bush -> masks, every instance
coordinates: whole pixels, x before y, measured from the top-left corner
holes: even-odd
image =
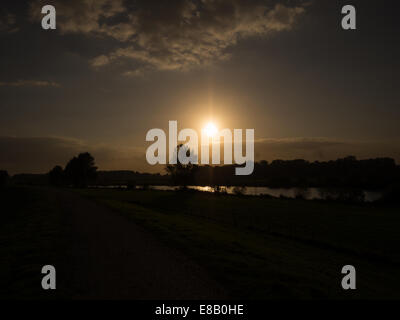
[[[235,186],[233,189],[233,193],[236,195],[243,195],[245,193],[246,187],[244,186]]]
[[[8,172],[4,170],[0,170],[0,187],[5,187],[9,182],[10,177],[9,176]]]
[[[64,184],[65,183],[65,179],[64,172],[61,166],[56,166],[48,173],[49,183],[54,186],[60,186]]]
[[[395,184],[391,185],[384,190],[381,198],[379,201],[379,202],[390,203],[399,203],[400,201],[400,184]]]

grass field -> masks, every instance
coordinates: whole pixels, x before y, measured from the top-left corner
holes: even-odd
[[[47,196],[46,189],[42,189],[19,187],[0,189],[1,216],[0,233],[0,254],[1,258],[0,269],[0,299],[42,299],[62,297],[63,293],[59,290],[51,293],[42,289],[41,284],[42,277],[41,270],[44,264],[57,265],[61,260],[61,255],[66,244],[63,224],[63,218],[60,214],[54,199]]]
[[[397,207],[375,207],[371,205],[357,205],[288,199],[218,195],[196,192],[175,192],[148,190],[125,191],[121,190],[79,190],[82,195],[116,210],[153,232],[170,245],[177,247],[206,268],[214,278],[227,288],[233,298],[263,299],[268,298],[368,298],[400,298],[400,279],[399,275],[400,253],[398,246],[400,239],[398,230],[400,219]],[[355,265],[357,272],[357,290],[344,291],[341,287],[341,268],[348,264]]]
[[[357,205],[289,199],[219,195],[196,192],[177,192],[146,190],[123,190],[88,189],[75,191],[81,195],[111,209],[115,215],[120,214],[153,233],[156,237],[169,246],[177,248],[206,269],[212,278],[228,290],[230,297],[249,299],[282,298],[296,299],[325,298],[345,299],[362,298],[369,299],[400,298],[400,252],[398,248],[400,241],[398,207],[380,207],[369,204]],[[74,235],[72,229],[66,228],[66,212],[54,196],[54,190],[44,188],[15,187],[1,190],[0,195],[1,206],[0,245],[0,298],[40,299],[45,298],[69,298],[74,294],[61,288],[69,288],[67,283],[62,283],[66,254]],[[41,267],[45,264],[57,264],[57,291],[49,293],[41,289]],[[344,291],[341,287],[341,268],[348,264],[354,265],[357,271],[357,290]],[[69,203],[73,211],[79,203]]]

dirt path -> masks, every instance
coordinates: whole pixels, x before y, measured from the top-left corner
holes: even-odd
[[[83,299],[221,299],[226,297],[223,289],[209,278],[203,269],[175,249],[167,247],[155,239],[151,234],[124,217],[108,209],[68,191],[56,191],[55,195],[66,220],[69,239],[63,262],[61,274],[57,275],[60,284],[65,284],[74,298]]]

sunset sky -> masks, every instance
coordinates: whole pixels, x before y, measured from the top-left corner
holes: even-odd
[[[149,143],[145,141],[147,131],[153,128],[168,129],[168,120],[177,120],[179,129],[188,128],[199,130],[209,121],[213,121],[221,128],[255,128],[255,160],[292,159],[327,160],[352,154],[360,158],[390,156],[400,163],[400,93],[399,86],[400,56],[398,11],[394,7],[394,1],[261,1],[218,0],[132,1],[115,0],[47,1],[6,1],[0,3],[0,168],[12,173],[27,172],[46,172],[57,164],[63,165],[78,152],[91,151],[101,170],[124,169],[155,172],[163,169],[146,164],[145,151]],[[341,30],[341,6],[352,3],[357,8],[357,30]],[[41,25],[41,7],[46,4],[53,4],[57,11],[57,30],[42,30]]]

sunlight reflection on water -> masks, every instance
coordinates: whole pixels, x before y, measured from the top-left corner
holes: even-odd
[[[245,195],[254,196],[267,195],[278,198],[281,197],[293,198],[300,197],[307,200],[318,199],[326,199],[329,197],[334,199],[338,196],[337,189],[333,191],[329,189],[319,188],[280,188],[258,187],[245,187],[239,189],[239,193]],[[210,186],[188,186],[189,189],[205,192],[209,192],[213,193],[218,192],[230,194],[238,194],[237,188],[233,187],[221,186],[217,188]],[[382,195],[381,192],[361,190],[359,192],[365,202],[372,202],[380,199]],[[179,187],[173,186],[152,185],[148,187],[154,190],[171,191],[179,189]],[[346,195],[347,191],[340,191],[340,196]],[[119,187],[126,188],[126,186],[108,186],[112,188]]]
[[[348,199],[356,197],[361,201],[368,202],[373,202],[380,199],[383,193],[376,191],[358,190],[352,191],[341,189],[315,188],[280,188],[258,187],[248,187],[220,186],[216,187],[208,186],[189,186],[186,188],[203,192],[234,194],[241,194],[249,196],[257,196],[266,195],[278,198],[280,197],[293,198],[300,198],[308,200],[319,199],[328,200],[326,199],[335,200],[340,198]],[[156,190],[167,191],[172,191],[180,189],[176,186],[154,185],[150,185],[145,188]],[[93,188],[127,189],[127,185],[112,185],[108,186],[90,186]],[[141,188],[140,186],[136,186],[137,190]]]

